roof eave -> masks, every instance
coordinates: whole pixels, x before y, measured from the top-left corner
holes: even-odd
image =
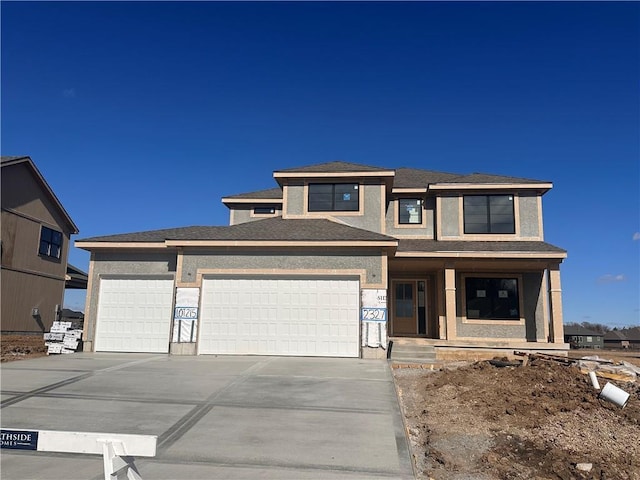
[[[450,183],[444,182],[442,183],[430,184],[428,188],[429,191],[444,191],[467,190],[533,190],[545,193],[554,187],[552,183]]]

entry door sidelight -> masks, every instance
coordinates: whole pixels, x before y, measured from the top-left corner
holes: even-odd
[[[415,335],[418,333],[417,322],[417,308],[416,281],[394,281],[393,292],[393,335]]]

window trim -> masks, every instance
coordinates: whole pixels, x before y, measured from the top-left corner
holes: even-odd
[[[525,325],[524,309],[523,280],[523,274],[503,273],[475,273],[461,274],[461,315],[462,323],[469,324],[487,324],[511,326]],[[513,279],[517,280],[519,318],[515,319],[496,319],[498,318],[485,319],[467,318],[467,291],[466,282],[467,278],[505,279]]]
[[[345,182],[330,180],[332,181],[322,181],[314,180],[312,181],[305,181],[303,191],[303,217],[313,217],[313,216],[326,218],[328,216],[362,216],[364,213],[364,185],[358,181],[351,181]],[[358,210],[329,210],[325,211],[309,210],[309,186],[315,184],[330,184],[334,185],[339,184],[349,184],[358,186]],[[289,215],[287,216],[290,218],[293,216]]]
[[[402,197],[397,197],[393,199],[394,219],[394,228],[398,228],[400,229],[405,228],[414,229],[421,228],[426,228],[426,198],[419,196],[404,196]],[[400,223],[400,216],[401,200],[418,200],[421,202],[420,207],[420,223]]]
[[[517,226],[516,217],[516,195],[509,193],[492,194],[478,193],[462,195],[462,231],[464,235],[474,235],[485,236],[490,235],[494,236],[503,235],[511,236],[516,235],[517,231],[516,224]],[[511,215],[513,226],[512,232],[491,232],[491,205],[490,198],[492,197],[511,197]],[[486,201],[486,222],[489,232],[467,232],[466,226],[467,222],[466,222],[465,199],[470,197],[485,197]]]
[[[250,217],[273,217],[278,215],[278,211],[283,207],[273,204],[275,205],[263,206],[252,206],[250,210]],[[260,209],[258,208],[268,209],[266,208],[273,210],[273,212],[267,213],[256,213],[255,209]]]
[[[62,251],[64,238],[63,232],[47,226],[45,225],[40,225],[40,232],[38,246],[38,255],[42,258],[56,260],[60,260],[64,251]],[[53,242],[53,239],[49,240],[50,241],[43,240],[43,235],[45,232],[45,228],[51,235],[55,233],[60,236],[60,244]],[[51,255],[51,249],[54,245],[58,247],[58,255]],[[47,252],[44,254],[42,250],[43,242],[47,242]]]

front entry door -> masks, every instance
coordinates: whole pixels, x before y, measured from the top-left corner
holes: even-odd
[[[417,309],[416,281],[393,281],[393,335],[414,335],[418,334]]]

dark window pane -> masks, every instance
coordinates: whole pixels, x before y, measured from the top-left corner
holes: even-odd
[[[420,199],[399,199],[399,224],[422,224],[422,207]]]
[[[515,233],[515,221],[512,195],[491,195],[487,196],[474,195],[470,196],[465,196],[463,201],[464,209],[464,233],[504,233],[511,234]]]
[[[59,259],[62,245],[62,233],[51,229],[47,227],[41,226],[41,237],[39,247],[39,254],[43,256],[47,256]]]
[[[517,279],[481,278],[467,278],[465,282],[467,318],[476,319],[503,319],[507,320],[520,318]]]
[[[308,207],[309,211],[359,211],[359,195],[358,184],[351,184],[309,184]]]

